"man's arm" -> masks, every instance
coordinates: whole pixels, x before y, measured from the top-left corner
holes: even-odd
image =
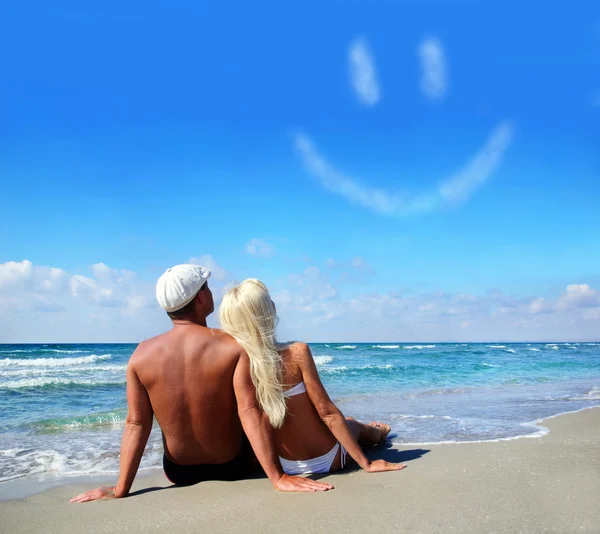
[[[234,389],[238,406],[238,412],[243,427],[257,458],[276,490],[283,491],[311,492],[333,490],[332,485],[297,476],[290,476],[284,473],[273,443],[273,429],[266,415],[259,407],[254,386],[251,379],[249,358],[244,351],[240,357],[234,373]]]
[[[122,498],[128,495],[140,464],[141,458],[152,428],[153,412],[148,393],[140,381],[131,362],[127,368],[127,393],[128,413],[121,442],[120,463],[120,472],[118,484],[110,489],[102,487],[82,494],[75,497],[69,501],[80,503],[105,498]]]

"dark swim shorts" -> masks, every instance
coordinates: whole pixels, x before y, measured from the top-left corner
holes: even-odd
[[[163,454],[163,466],[165,474],[172,483],[182,486],[192,485],[203,481],[212,480],[217,480],[232,481],[250,477],[260,475],[262,471],[256,459],[248,440],[244,436],[242,443],[242,447],[238,455],[230,461],[222,464],[206,464],[184,465],[178,464],[170,460]]]

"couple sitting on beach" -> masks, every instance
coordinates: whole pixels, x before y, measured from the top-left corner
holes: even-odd
[[[258,469],[257,460],[276,489],[282,491],[325,491],[333,485],[298,476],[338,471],[346,465],[348,455],[366,472],[399,470],[406,466],[380,460],[370,461],[361,449],[384,442],[390,426],[376,422],[366,425],[343,415],[330,399],[322,384],[309,347],[303,343],[281,344],[276,339],[277,312],[266,287],[257,280],[248,279],[225,294],[219,312],[222,331],[206,327],[206,319],[214,310],[213,298],[207,282],[211,271],[196,265],[178,265],[166,271],[158,281],[156,289],[157,300],[173,321],[173,328],[168,332],[141,343],[131,357],[127,369],[127,393],[128,413],[121,445],[119,482],[115,487],[92,490],[73,498],[70,502],[84,502],[104,498],[120,498],[128,495],[139,466],[155,417],[162,431],[164,448],[163,467],[168,480],[179,485],[188,485],[207,480],[235,480],[255,475]]]

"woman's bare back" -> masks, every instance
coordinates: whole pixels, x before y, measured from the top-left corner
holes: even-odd
[[[328,452],[333,448],[337,441],[320,417],[307,392],[286,398],[288,411],[283,427],[276,430],[276,445],[278,454],[285,459],[294,460],[303,460],[318,457]],[[285,391],[303,381],[300,359],[304,356],[298,344],[293,344],[282,352],[282,379]]]

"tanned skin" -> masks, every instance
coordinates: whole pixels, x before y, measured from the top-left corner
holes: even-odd
[[[117,485],[109,488],[102,487],[79,495],[69,501],[78,503],[101,499],[126,497],[129,493],[138,469],[155,417],[162,431],[165,456],[179,465],[205,464],[219,464],[231,461],[239,454],[242,446],[242,430],[246,433],[257,458],[275,489],[282,491],[316,492],[333,489],[333,485],[284,474],[273,441],[273,430],[266,416],[259,407],[250,375],[249,358],[234,339],[220,331],[206,327],[206,317],[215,310],[212,294],[206,282],[195,298],[189,314],[173,319],[173,327],[170,331],[141,343],[130,358],[127,370],[127,394],[128,412],[121,444],[120,473]]]

